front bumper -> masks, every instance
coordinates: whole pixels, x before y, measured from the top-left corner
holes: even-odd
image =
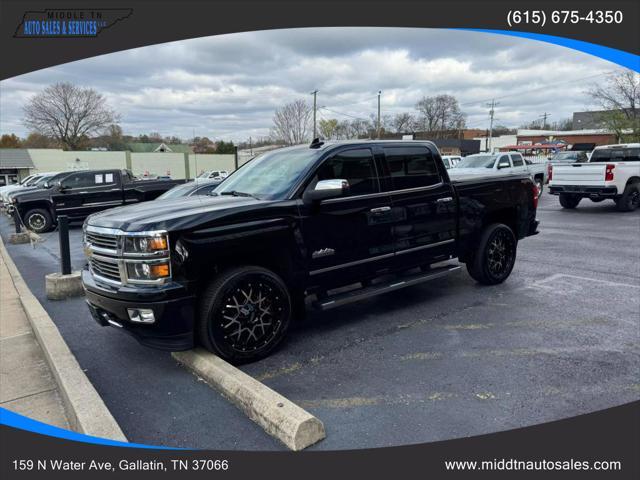
[[[564,185],[560,186],[549,186],[549,193],[556,195],[563,193],[575,195],[580,195],[584,197],[610,197],[612,198],[618,195],[617,187],[587,186]]]
[[[189,293],[184,286],[174,282],[160,287],[135,288],[128,286],[111,286],[95,280],[86,268],[82,273],[82,281],[89,310],[97,323],[103,326],[115,326],[132,335],[143,345],[159,349],[173,351],[187,350],[194,347],[195,303],[195,296]],[[127,312],[128,308],[150,309],[154,311],[155,322],[151,324],[132,323]]]

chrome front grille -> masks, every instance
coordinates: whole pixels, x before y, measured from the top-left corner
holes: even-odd
[[[88,260],[88,265],[91,275],[108,283],[119,285],[141,284],[148,285],[159,285],[168,281],[171,276],[154,279],[129,278],[129,265],[137,263],[144,263],[148,264],[169,262],[169,251],[167,238],[167,249],[155,252],[143,253],[126,251],[127,245],[125,239],[133,237],[151,237],[160,235],[167,236],[167,231],[125,232],[121,230],[85,224],[83,240],[85,252]]]
[[[119,264],[117,259],[113,258],[98,256],[94,254],[89,259],[89,265],[92,273],[95,275],[114,282],[122,283],[121,272]]]
[[[92,246],[104,250],[108,250],[115,254],[117,253],[118,243],[118,237],[114,235],[111,235],[87,231],[85,234],[85,242],[88,246]]]

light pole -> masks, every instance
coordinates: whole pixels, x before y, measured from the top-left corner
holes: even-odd
[[[313,136],[312,140],[313,140],[318,137],[317,136],[316,116],[317,108],[317,96],[318,90],[314,90],[314,91],[310,93],[313,95]]]
[[[378,105],[377,112],[377,138],[380,139],[381,125],[381,106],[380,102],[381,98],[381,91],[378,92],[377,101],[377,107]]]

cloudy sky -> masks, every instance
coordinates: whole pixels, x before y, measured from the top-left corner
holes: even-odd
[[[496,110],[496,123],[514,127],[535,119],[545,112],[550,113],[549,121],[556,121],[570,116],[572,112],[594,107],[585,92],[593,82],[603,81],[607,72],[616,70],[615,64],[572,50],[536,41],[482,33],[431,29],[368,28],[308,28],[242,33],[188,40],[114,53],[45,69],[0,82],[0,133],[28,134],[22,123],[22,105],[34,94],[53,82],[68,81],[101,91],[122,118],[121,123],[125,133],[133,135],[152,132],[189,138],[194,135],[227,140],[243,140],[268,135],[275,107],[300,98],[311,101],[310,92],[317,89],[320,118],[368,117],[376,111],[376,94],[381,89],[383,115],[413,110],[420,97],[445,93],[456,96],[466,114],[468,127],[488,128],[488,101],[495,97],[500,103]]]

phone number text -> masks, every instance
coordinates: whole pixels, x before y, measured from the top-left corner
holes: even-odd
[[[553,24],[577,24],[581,23],[596,24],[622,24],[624,17],[622,10],[591,10],[587,11],[571,10],[554,10],[549,12],[542,10],[510,10],[507,15],[507,22],[510,27],[525,24],[532,24],[544,27],[549,20]]]

